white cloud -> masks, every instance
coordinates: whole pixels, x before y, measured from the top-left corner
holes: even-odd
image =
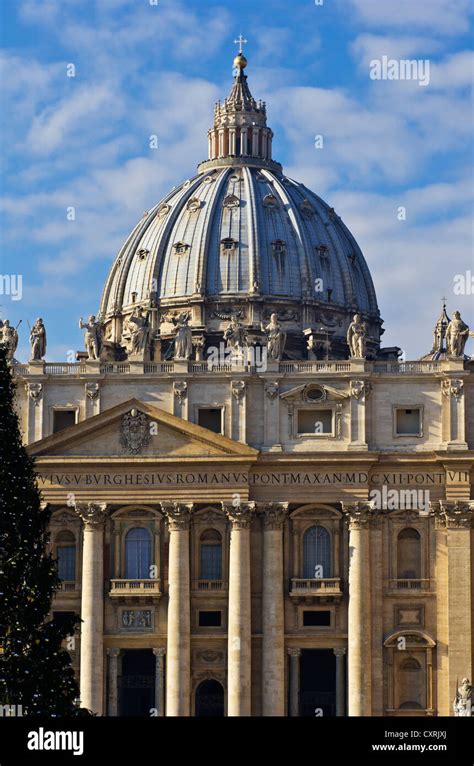
[[[436,31],[448,35],[462,34],[468,31],[469,25],[469,16],[473,9],[471,0],[349,0],[359,20],[369,26],[383,28],[420,29],[424,32]],[[347,0],[340,0],[340,6],[347,8]]]

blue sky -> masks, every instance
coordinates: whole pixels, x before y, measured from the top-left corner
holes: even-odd
[[[48,360],[60,360],[84,345],[77,319],[97,310],[102,286],[118,249],[138,219],[172,187],[194,174],[197,163],[205,159],[214,101],[228,93],[232,78],[233,40],[241,31],[247,39],[248,75],[253,96],[267,101],[269,123],[275,132],[274,155],[288,175],[304,182],[336,208],[359,242],[373,275],[385,328],[384,345],[401,345],[409,360],[429,351],[442,295],[448,298],[448,313],[459,307],[466,322],[474,326],[472,293],[454,295],[454,276],[474,272],[472,216],[473,180],[472,18],[474,5],[467,0],[324,0],[320,6],[313,0],[240,0],[236,2],[203,0],[91,0],[0,0],[2,37],[0,55],[2,164],[0,273],[23,275],[23,297],[19,302],[0,294],[1,315],[16,323],[22,321],[18,359],[28,358],[27,323],[42,315],[48,331]],[[370,80],[370,60],[383,57],[430,60],[430,83],[424,88],[417,81]],[[149,135],[158,135],[158,150],[149,149]],[[315,149],[314,136],[323,135],[323,149]],[[75,77],[67,77],[67,64],[75,64]],[[399,220],[399,207],[406,207],[406,220]],[[75,221],[68,220],[67,210],[75,208]],[[474,354],[472,339],[466,351]]]

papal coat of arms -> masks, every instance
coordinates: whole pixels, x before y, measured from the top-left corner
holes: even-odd
[[[134,409],[123,416],[121,424],[120,441],[121,445],[131,454],[139,454],[148,444],[150,440],[150,432],[148,418],[145,414]]]

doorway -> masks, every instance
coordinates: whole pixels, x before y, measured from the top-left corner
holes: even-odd
[[[336,715],[336,658],[332,649],[303,649],[300,661],[300,717],[313,717],[317,716],[330,717]]]
[[[196,690],[195,699],[195,717],[224,717],[224,690],[221,684],[215,680],[207,680],[200,683]]]
[[[119,716],[150,716],[150,710],[154,707],[155,679],[155,657],[151,649],[124,651],[122,659],[122,673],[119,679]]]

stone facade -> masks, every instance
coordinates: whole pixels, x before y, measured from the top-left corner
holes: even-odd
[[[101,714],[123,713],[127,693],[121,669],[127,650],[148,649],[155,664],[152,715],[195,715],[199,685],[216,680],[224,690],[224,710],[227,715],[308,715],[308,702],[324,715],[450,715],[457,679],[473,676],[473,541],[474,381],[472,363],[456,360],[404,363],[351,360],[344,362],[277,362],[265,373],[239,368],[216,372],[193,361],[110,365],[97,363],[16,365],[18,410],[25,439],[36,462],[43,499],[52,506],[51,545],[56,552],[65,531],[72,533],[76,552],[76,575],[57,595],[53,610],[78,611],[84,620],[72,654],[80,678],[82,703]],[[131,528],[146,527],[152,539],[152,578],[137,581],[126,577],[125,537]],[[305,534],[313,526],[323,527],[330,536],[330,571],[309,578],[304,570]],[[221,579],[201,580],[200,549],[202,534],[214,529],[223,543]],[[334,652],[329,690],[305,689],[305,668],[316,650]],[[416,531],[418,560],[411,577],[401,576],[401,533],[408,529]],[[419,435],[397,436],[397,409],[420,408]],[[222,435],[198,425],[200,407],[222,408]],[[130,446],[123,438],[124,424],[135,418],[146,424],[151,436],[141,439],[139,427]],[[308,434],[306,424],[321,416],[322,409],[331,414],[327,432]],[[55,411],[73,411],[74,424],[55,433]],[[220,625],[200,625],[201,613],[220,613]],[[463,380],[461,396],[454,395],[451,380]],[[378,489],[386,508],[378,508],[372,491]]]

